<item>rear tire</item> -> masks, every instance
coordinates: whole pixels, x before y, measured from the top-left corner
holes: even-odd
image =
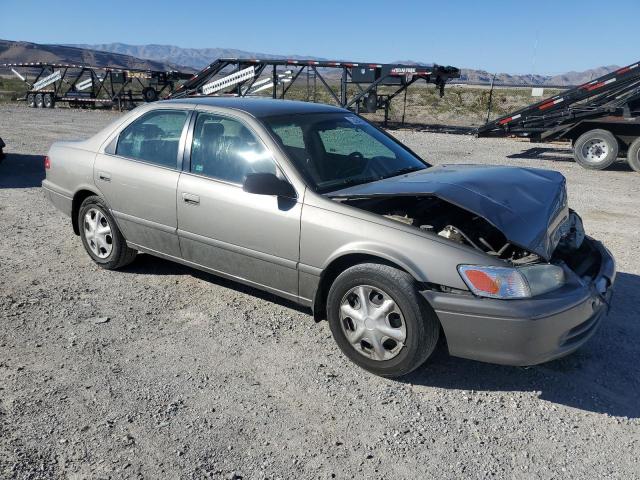
[[[55,102],[54,98],[52,94],[45,94],[43,98],[43,104],[45,108],[54,108]]]
[[[158,98],[158,93],[154,88],[150,87],[145,87],[142,91],[142,95],[144,99],[144,101],[148,103],[150,102],[154,102],[159,99]]]
[[[628,150],[627,155],[627,159],[628,163],[633,170],[640,173],[640,136],[631,144]]]
[[[35,95],[35,106],[38,108],[43,108],[44,104],[44,101],[43,94],[39,93]]]
[[[415,280],[407,273],[387,265],[371,263],[355,265],[341,273],[331,285],[327,300],[327,315],[333,336],[343,353],[352,361],[369,372],[385,377],[392,378],[404,376],[422,365],[433,352],[437,344],[440,328],[436,314],[418,292]]]
[[[601,129],[594,129],[583,134],[578,138],[574,144],[574,157],[577,163],[584,168],[594,170],[601,170],[606,168],[612,164],[617,158],[619,150],[619,145],[617,140],[611,132]]]
[[[86,251],[95,263],[108,270],[114,270],[128,265],[136,258],[137,251],[129,248],[108,208],[99,196],[89,196],[82,203],[78,215],[78,224],[81,238]]]

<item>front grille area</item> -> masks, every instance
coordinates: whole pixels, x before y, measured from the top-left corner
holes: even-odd
[[[578,249],[564,249],[560,247],[555,251],[552,261],[563,261],[579,278],[588,277],[594,280],[598,275],[602,262],[602,256],[594,243],[590,239],[586,238]]]
[[[603,315],[603,310],[601,309],[593,314],[590,318],[569,330],[562,341],[561,346],[569,346],[578,343],[589,335],[598,325]]]

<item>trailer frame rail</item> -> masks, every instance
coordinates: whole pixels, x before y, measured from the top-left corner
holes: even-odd
[[[429,66],[317,60],[310,59],[236,58],[219,58],[201,70],[170,94],[168,98],[180,98],[207,95],[203,88],[207,85],[231,75],[235,75],[252,66],[255,70],[252,77],[236,81],[226,89],[215,90],[214,95],[232,95],[243,97],[252,94],[252,87],[264,73],[271,77],[271,97],[283,99],[291,87],[306,70],[307,78],[307,100],[310,100],[310,79],[314,78],[313,100],[315,102],[317,79],[337,105],[356,111],[373,112],[380,108],[385,108],[385,124],[388,120],[391,101],[410,86],[419,80],[435,84],[442,96],[446,82],[452,78],[459,78],[461,72],[457,67],[433,65]],[[332,86],[327,77],[327,72],[332,69],[340,72],[339,86]],[[287,68],[291,71],[285,84],[282,80],[278,68]],[[391,86],[394,90],[389,94],[378,94],[379,86]],[[356,94],[349,94],[348,85],[356,85]]]

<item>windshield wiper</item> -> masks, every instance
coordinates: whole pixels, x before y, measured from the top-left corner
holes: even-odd
[[[371,176],[373,177],[359,178],[347,179],[343,181],[340,185],[340,187],[345,188],[351,186],[377,181],[383,178],[383,177],[374,176],[376,177]]]
[[[376,177],[356,178],[346,179],[329,187],[325,187],[325,192],[330,192],[353,186],[376,181],[381,180],[383,177],[374,176]]]
[[[419,170],[423,170],[425,168],[421,167],[416,166],[412,167],[406,167],[399,170],[390,175],[382,178],[389,178],[402,175],[405,174],[411,173]]]

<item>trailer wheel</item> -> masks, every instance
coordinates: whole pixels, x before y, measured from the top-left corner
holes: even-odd
[[[39,93],[35,95],[35,104],[37,108],[43,108],[44,104],[44,101],[43,94]]]
[[[31,108],[33,108],[36,106],[35,103],[35,95],[33,94],[28,94],[26,100],[27,106]]]
[[[153,102],[157,100],[158,100],[158,93],[154,88],[150,87],[146,87],[142,90],[142,94],[145,102]]]
[[[55,100],[51,94],[45,94],[43,98],[43,103],[45,108],[54,108],[55,102]]]
[[[640,173],[640,137],[633,141],[628,150],[627,155],[627,159],[630,166],[633,170]]]
[[[613,163],[617,158],[619,150],[619,145],[617,140],[611,132],[601,129],[595,129],[587,132],[580,136],[574,144],[574,157],[577,163],[586,169],[599,170],[605,169]]]

